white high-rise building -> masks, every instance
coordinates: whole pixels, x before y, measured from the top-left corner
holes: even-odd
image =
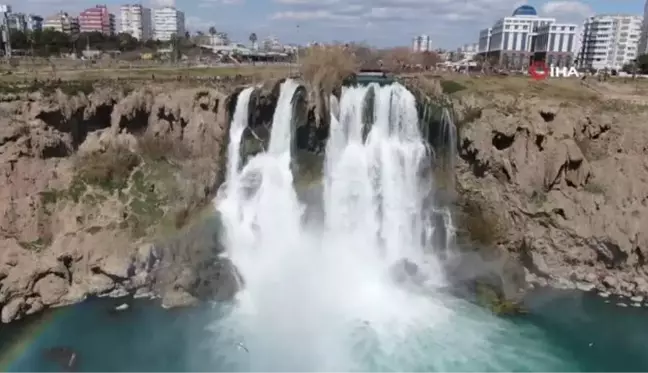
[[[490,42],[492,35],[492,28],[485,28],[487,29],[480,30],[479,36],[478,49],[478,53],[485,53],[489,52],[490,48]]]
[[[617,70],[638,57],[639,41],[644,17],[633,15],[604,14],[587,18],[583,26],[583,39],[579,66],[583,68],[600,69],[610,69]]]
[[[458,48],[457,52],[463,55],[463,59],[467,59],[470,60],[478,53],[479,47],[479,43],[470,43],[462,46],[463,47]]]
[[[52,29],[61,32],[69,34],[74,34],[79,33],[80,28],[79,23],[78,17],[73,17],[65,12],[61,11],[53,15],[46,17],[41,28],[46,29]]]
[[[125,4],[120,7],[120,32],[129,34],[138,40],[145,41],[152,38],[152,27],[151,10],[139,4]]]
[[[578,39],[576,36],[576,25],[572,24],[549,23],[537,28],[534,42],[533,51],[534,55],[544,53],[546,57],[545,62],[550,65],[566,66],[571,64],[575,60],[574,49]]]
[[[412,50],[415,52],[421,52],[432,51],[432,42],[430,36],[426,35],[421,35],[419,36],[414,38],[412,42]]]
[[[154,39],[162,41],[167,41],[171,40],[172,36],[175,35],[179,37],[184,37],[185,31],[185,17],[184,12],[178,10],[174,7],[165,7],[153,10],[153,25]]]
[[[640,37],[638,47],[638,51],[637,56],[648,54],[648,0],[646,0],[644,7],[644,11]]]

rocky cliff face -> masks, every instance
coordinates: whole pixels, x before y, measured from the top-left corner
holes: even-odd
[[[81,93],[69,96],[60,91],[48,96],[37,93],[9,97],[0,102],[0,305],[2,322],[7,322],[42,309],[76,302],[88,296],[122,293],[144,287],[166,295],[168,304],[177,303],[177,299],[184,297],[184,304],[204,294],[196,280],[195,268],[214,261],[218,250],[217,242],[200,226],[182,234],[185,240],[163,239],[185,225],[191,213],[209,202],[222,178],[222,156],[227,144],[228,107],[230,99],[228,93],[213,89],[181,89],[173,91],[154,86],[126,93],[114,88],[97,89],[88,95]],[[234,276],[233,272],[222,268],[211,274],[216,277]],[[183,251],[184,259],[178,260],[178,251]],[[165,244],[151,244],[156,240]]]
[[[523,265],[528,283],[565,288],[597,289],[601,292],[631,297],[634,304],[639,305],[648,294],[648,233],[648,126],[648,110],[635,104],[619,101],[598,100],[576,103],[544,97],[502,94],[488,97],[468,95],[456,99],[461,161],[458,166],[459,203],[469,217],[462,222],[470,237],[482,245],[495,247],[508,258],[513,258]]]
[[[141,295],[160,294],[166,307],[188,305],[202,298],[229,299],[243,281],[229,261],[219,259],[218,222],[207,217],[188,225],[190,218],[210,201],[222,179],[229,124],[239,89],[188,88],[174,89],[156,85],[128,92],[113,88],[94,89],[90,94],[40,94],[14,95],[0,100],[0,260],[0,310],[2,322],[8,322],[43,309],[77,302],[88,296],[121,295],[129,292]],[[489,95],[445,95],[438,81],[405,81],[421,101],[427,95],[454,101],[460,159],[456,166],[457,181],[446,186],[457,189],[458,219],[461,260],[449,264],[450,276],[459,280],[479,278],[503,290],[504,296],[516,298],[529,283],[610,292],[631,297],[636,305],[648,296],[648,236],[641,229],[648,226],[648,129],[644,128],[648,112],[633,104],[611,101],[573,102],[535,96]],[[298,173],[321,168],[320,154],[328,134],[328,100],[311,88],[301,90],[294,102]],[[250,125],[243,137],[243,151],[249,155],[266,147],[279,90],[278,81],[267,83],[252,95],[249,116]],[[319,178],[315,171],[305,181]]]

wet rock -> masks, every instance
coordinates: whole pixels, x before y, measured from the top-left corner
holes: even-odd
[[[595,283],[598,281],[598,277],[596,274],[592,273],[587,273],[584,278],[586,282],[594,284]]]
[[[8,323],[19,317],[25,305],[25,299],[21,297],[13,299],[3,306],[0,316],[3,323]]]
[[[648,282],[647,280],[640,277],[638,277],[634,279],[635,287],[636,291],[640,294],[645,294],[643,295],[648,296]]]
[[[552,279],[549,283],[549,285],[555,288],[560,289],[576,289],[577,285],[573,282],[569,280],[561,278],[556,278],[558,279]]]
[[[618,280],[612,276],[606,276],[603,280],[603,284],[608,287],[614,289],[616,289],[618,285]]]
[[[193,306],[199,303],[199,300],[187,292],[180,289],[165,292],[162,298],[162,307],[167,308],[172,308]]]
[[[174,293],[179,289],[197,299],[204,300],[230,300],[243,285],[244,281],[231,261],[220,256],[223,251],[219,238],[220,223],[214,218],[208,218],[195,224],[185,231],[159,244],[161,260],[159,266],[165,270],[154,272],[156,290],[165,298],[167,293]]]
[[[595,285],[591,284],[592,283],[577,282],[576,284],[576,288],[582,291],[588,292],[593,290],[595,289]]]
[[[644,298],[643,296],[634,296],[630,298],[630,300],[636,303],[639,303],[643,302]]]
[[[122,287],[117,287],[119,288],[116,288],[110,292],[103,294],[100,295],[100,297],[113,298],[121,298],[125,297],[129,295],[129,291]]]
[[[154,299],[157,297],[155,293],[151,290],[146,288],[141,288],[137,290],[133,296],[134,299]]]
[[[391,272],[394,279],[397,283],[402,284],[408,283],[417,285],[421,285],[425,281],[425,277],[423,273],[421,273],[417,264],[405,258],[406,259],[402,259],[392,266]]]

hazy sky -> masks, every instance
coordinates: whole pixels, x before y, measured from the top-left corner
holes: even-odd
[[[626,13],[643,14],[644,0],[562,0],[550,1],[530,0],[526,2],[518,0],[176,0],[174,5],[186,13],[188,30],[204,30],[213,25],[219,30],[228,32],[233,39],[247,41],[250,32],[256,32],[260,39],[274,34],[283,42],[303,43],[311,40],[328,41],[336,40],[351,41],[362,41],[378,46],[409,45],[413,36],[429,33],[436,47],[453,48],[465,43],[477,41],[479,29],[490,26],[497,18],[508,15],[519,5],[526,3],[534,6],[540,14],[555,17],[561,22],[575,22],[580,24],[586,16],[596,13]],[[87,7],[104,2],[117,15],[118,6],[128,0],[30,0],[18,2],[9,1],[15,12],[33,12],[46,16],[58,10],[64,10],[74,14]],[[174,4],[174,0],[142,0],[144,5]]]

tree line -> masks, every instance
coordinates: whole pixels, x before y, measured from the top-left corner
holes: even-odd
[[[183,50],[189,48],[193,48],[201,44],[210,44],[212,38],[217,36],[226,43],[230,41],[227,33],[217,31],[215,27],[210,27],[207,32],[198,31],[192,36],[188,31],[183,35],[173,36],[171,41],[148,40],[143,42],[126,33],[120,33],[113,35],[106,35],[99,32],[88,32],[69,34],[49,28],[42,30],[29,31],[11,30],[9,39],[14,54],[47,57],[60,54],[78,53],[88,48],[93,50],[126,52],[143,50],[155,51],[161,48],[170,48]],[[258,39],[256,33],[251,33],[248,39],[253,45]]]
[[[15,54],[31,55],[41,57],[47,57],[64,53],[79,53],[86,49],[105,51],[116,51],[125,52],[145,49],[154,50],[175,46],[189,47],[193,46],[189,33],[166,42],[151,40],[142,42],[127,33],[121,33],[114,35],[106,35],[99,32],[87,32],[71,34],[64,33],[53,29],[48,28],[43,30],[27,31],[12,30],[9,37],[12,49]]]
[[[627,64],[623,67],[623,71],[630,74],[648,74],[648,54],[644,54],[637,57],[637,59],[632,63]]]

